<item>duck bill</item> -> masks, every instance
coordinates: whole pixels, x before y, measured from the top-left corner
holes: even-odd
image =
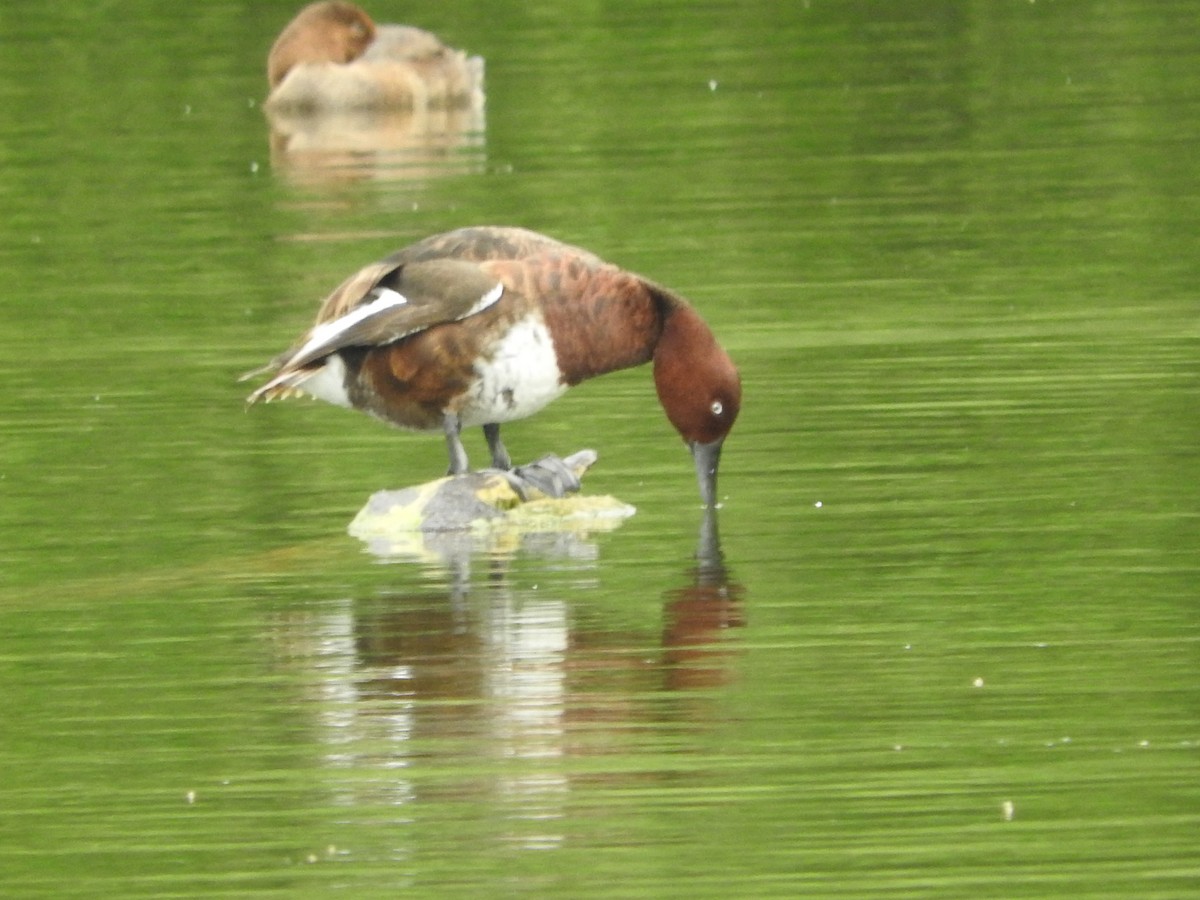
[[[717,479],[719,463],[723,441],[718,440],[709,443],[693,442],[689,443],[695,466],[702,501],[705,507],[714,509],[717,505]]]

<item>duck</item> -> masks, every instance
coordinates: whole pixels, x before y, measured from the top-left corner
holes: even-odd
[[[463,108],[482,105],[484,61],[445,44],[434,34],[412,26],[378,25],[358,5],[340,0],[323,0],[306,5],[279,34],[268,54],[267,69],[269,93],[264,105],[268,113],[315,113],[372,110],[409,110]]]
[[[244,379],[269,371],[271,377],[247,397],[247,405],[301,394],[363,412],[403,429],[444,435],[451,476],[471,471],[461,436],[463,427],[482,427],[493,468],[510,471],[513,463],[500,437],[500,425],[533,415],[584,380],[651,362],[659,404],[692,455],[704,507],[717,506],[717,478],[722,446],[740,411],[742,394],[739,370],[693,305],[673,290],[608,262],[589,251],[520,227],[473,226],[427,237],[353,273],[324,298],[313,325],[285,351]]]

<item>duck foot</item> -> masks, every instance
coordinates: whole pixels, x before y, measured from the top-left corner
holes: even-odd
[[[596,462],[597,454],[592,450],[584,449],[564,459],[551,453],[531,463],[516,467],[503,473],[513,489],[523,501],[539,496],[558,498],[581,490],[581,475]]]

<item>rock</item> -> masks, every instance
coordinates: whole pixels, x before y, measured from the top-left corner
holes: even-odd
[[[610,497],[580,497],[581,477],[598,459],[594,451],[584,449],[564,459],[551,455],[511,471],[487,470],[443,478],[398,490],[384,490],[374,493],[349,526],[349,533],[377,547],[392,541],[406,547],[421,536],[455,532],[515,531],[524,533],[587,529],[589,522],[598,530],[633,514],[635,509]]]

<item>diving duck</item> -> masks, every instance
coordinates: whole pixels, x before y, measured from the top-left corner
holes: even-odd
[[[301,393],[344,407],[358,409],[401,428],[445,434],[451,475],[469,472],[468,458],[459,434],[464,426],[482,426],[494,467],[506,470],[513,466],[500,437],[500,424],[533,415],[576,384],[596,376],[652,361],[657,394],[667,417],[693,454],[703,504],[715,507],[720,450],[741,408],[739,371],[694,307],[674,291],[604,261],[590,252],[525,229],[487,226],[465,228],[426,238],[352,274],[323,301],[314,325],[264,369],[275,374],[247,398],[250,404]]]

